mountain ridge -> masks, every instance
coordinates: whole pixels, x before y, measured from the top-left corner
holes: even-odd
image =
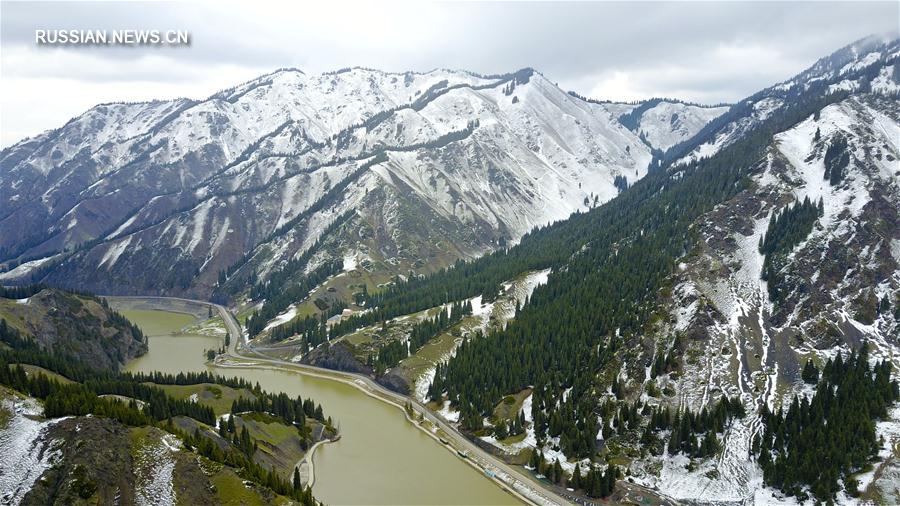
[[[606,204],[528,234],[519,244],[427,277],[402,280],[366,297],[365,309],[330,328],[324,339],[308,328],[285,334],[303,358],[305,346],[344,347],[362,363],[379,359],[404,341],[404,320],[463,299],[487,317],[456,329],[463,338],[419,377],[413,368],[427,357],[412,348],[389,373],[408,374],[416,392],[472,436],[510,456],[534,448],[529,467],[561,485],[580,465],[595,469],[597,459],[626,464],[632,480],[685,501],[778,502],[810,498],[851,502],[861,493],[897,500],[889,477],[897,475],[897,384],[885,380],[884,404],[871,412],[833,410],[827,415],[798,419],[796,412],[832,393],[837,364],[863,356],[854,370],[874,382],[873,371],[897,370],[900,287],[898,256],[900,210],[900,111],[895,91],[898,40],[879,46],[878,56],[859,55],[862,66],[843,62],[828,79],[799,86],[792,96],[773,86],[735,109],[702,140],[717,147],[707,154],[682,161],[675,157]],[[865,455],[851,465],[836,459],[813,482],[789,473],[791,463],[804,459],[820,462],[837,446],[798,441],[796,433],[815,434],[824,425],[842,427],[840,441],[861,441]],[[507,321],[500,301],[518,278],[551,271]],[[497,417],[497,406],[520,394],[532,417],[524,422]],[[787,416],[791,449],[775,434]],[[833,371],[819,383],[803,370]],[[529,443],[507,440],[511,429]],[[711,143],[724,131],[725,142]],[[847,80],[860,86],[837,86]]]
[[[526,121],[513,132],[493,126],[506,108],[496,108],[500,97],[517,102],[512,90],[518,81],[521,94],[540,82],[542,108],[568,108],[568,113],[582,116],[573,126],[584,131],[573,136],[569,132],[549,140],[563,149],[550,157],[519,154],[529,167],[558,167],[560,155],[579,165],[586,163],[572,158],[563,138],[576,139],[589,132],[576,124],[586,121],[621,140],[605,145],[598,153],[634,148],[636,157],[646,157],[646,150],[634,137],[626,141],[617,123],[605,110],[584,103],[573,110],[572,99],[531,68],[490,77],[468,72],[389,73],[353,68],[338,73],[309,76],[292,71],[278,70],[216,93],[205,101],[181,100],[98,106],[56,130],[3,150],[1,161],[10,174],[0,179],[0,187],[10,210],[0,223],[6,232],[5,257],[21,264],[41,257],[45,267],[137,230],[140,222],[145,229],[191,209],[214,193],[228,194],[250,190],[249,181],[277,186],[276,178],[286,181],[302,173],[290,167],[304,167],[315,179],[318,166],[324,169],[326,186],[349,170],[341,159],[365,161],[367,146],[427,151],[429,143],[467,128],[474,114],[483,116],[481,125],[517,144],[525,140],[531,150],[539,150],[546,133],[527,123],[553,124],[556,115],[541,109],[531,109],[528,116],[501,118],[501,123]],[[282,113],[253,127],[251,135],[233,133],[216,136],[210,125],[199,127],[192,110],[201,108],[200,114],[215,118],[230,110],[229,103],[271,101],[267,94],[275,93],[277,104],[299,103],[290,97],[310,79],[318,79],[311,93],[329,92],[344,86],[357,103],[370,103],[368,117],[340,112],[347,107],[329,106],[316,108],[316,112]],[[487,209],[478,211],[488,227],[511,241],[536,224],[565,217],[571,211],[596,201],[612,198],[612,176],[602,186],[583,180],[593,186],[589,192],[574,191],[576,204],[565,204],[562,209],[547,208],[548,217],[535,216],[530,223],[504,231],[506,225]],[[395,170],[380,173],[403,193],[414,190],[419,196],[431,191],[403,174],[419,170],[397,155],[390,166]],[[39,189],[41,177],[53,182],[48,193],[42,196],[43,206],[18,202],[21,189],[10,186],[15,176],[19,185],[32,179]],[[63,138],[73,142],[85,136],[85,121],[100,130],[89,142],[90,152],[47,147]],[[428,207],[442,215],[436,219],[459,223],[458,212],[432,199]],[[110,130],[113,121],[96,117],[105,114],[136,121],[134,128]],[[461,249],[462,256],[484,253],[486,244],[462,243],[450,249]],[[274,225],[259,225],[277,227],[290,219],[297,204],[285,202]],[[161,163],[169,175],[150,184],[138,183]],[[46,227],[53,232],[41,235],[40,228],[12,224],[56,219],[58,225]],[[260,233],[251,231],[251,236],[242,240],[241,253],[259,246]],[[642,162],[622,160],[611,165],[638,168],[628,178],[640,177]],[[119,257],[111,248],[94,260],[101,265]],[[459,108],[465,119],[444,113],[434,104]],[[189,270],[208,266],[206,260],[176,275],[179,279],[192,276]],[[219,261],[216,271],[226,268],[240,256],[231,254],[227,265]],[[559,208],[558,197],[545,196],[545,203]],[[111,211],[109,206],[130,208],[124,215]],[[199,145],[191,139],[199,137],[204,146],[198,149],[179,147]],[[410,125],[420,125],[419,133],[408,134]],[[484,203],[466,201],[467,195],[459,193],[464,202],[482,207]],[[285,156],[293,158],[292,165],[279,165]],[[126,203],[143,194],[137,207]],[[331,121],[322,115],[324,111],[337,114]],[[191,244],[182,243],[182,249],[194,250]],[[462,220],[469,220],[470,211],[464,211]],[[99,168],[112,161],[113,169]],[[553,180],[572,177],[555,174]],[[588,144],[580,149],[597,150]],[[504,180],[518,182],[522,176]],[[355,84],[346,88],[349,78]],[[4,279],[14,279],[8,272]]]
[[[651,126],[676,123],[689,107],[647,115],[663,100],[622,121],[636,106],[595,103],[572,96],[535,71],[519,71],[500,81],[471,76],[403,82],[357,69],[320,77],[311,95],[294,95],[305,81],[293,73],[235,87],[214,104],[166,122],[166,135],[126,146],[103,142],[105,153],[135,157],[87,187],[96,200],[163,185],[169,193],[141,194],[148,204],[110,221],[117,227],[94,242],[62,254],[48,266],[24,264],[2,275],[99,288],[208,295],[237,302],[257,352],[363,371],[397,390],[408,390],[481,444],[513,459],[558,485],[601,496],[594,481],[579,482],[581,468],[615,482],[617,465],[636,483],[688,502],[854,501],[858,494],[898,501],[891,479],[899,474],[900,388],[889,376],[900,368],[900,62],[900,40],[864,39],[824,57],[793,78],[754,93],[688,134],[653,138]],[[350,111],[334,100],[313,111],[303,106],[329,90],[351,101]],[[263,105],[298,104],[293,113],[259,119]],[[163,167],[168,178],[132,181]],[[56,200],[77,209],[70,194],[49,192]],[[255,118],[251,135],[237,127]],[[67,218],[59,226],[84,230]],[[816,476],[809,462],[827,469]]]

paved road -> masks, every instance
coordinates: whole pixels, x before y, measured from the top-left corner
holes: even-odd
[[[522,499],[530,503],[543,505],[558,504],[571,504],[568,500],[552,491],[544,489],[512,467],[504,463],[477,446],[459,432],[442,418],[436,415],[416,400],[389,390],[367,377],[303,364],[269,358],[255,351],[245,339],[238,323],[228,309],[220,305],[215,305],[223,319],[235,345],[228,353],[234,357],[302,371],[308,374],[346,382],[352,384],[367,394],[403,408],[408,402],[415,411],[444,432],[448,441],[454,449],[466,452],[468,460],[484,471],[492,473],[494,478]]]
[[[483,471],[526,502],[541,505],[584,503],[576,496],[564,496],[535,482],[520,470],[505,463],[476,445],[441,417],[434,413],[417,400],[389,390],[366,376],[270,358],[253,349],[245,338],[240,326],[230,311],[224,306],[207,302],[173,297],[133,297],[148,299],[167,299],[215,306],[222,318],[231,336],[232,347],[227,353],[234,358],[299,370],[307,374],[352,384],[367,394],[402,408],[408,403],[412,406],[415,412],[443,431],[452,448],[466,453],[468,461]],[[656,493],[629,483],[628,489],[638,489],[652,496],[658,496]]]
[[[227,350],[230,352],[237,349],[239,343],[244,344],[243,334],[239,324],[228,309],[223,306],[216,304],[214,304],[223,320],[231,337],[230,338],[232,346],[232,350]]]

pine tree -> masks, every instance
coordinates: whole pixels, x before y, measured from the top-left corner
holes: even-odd
[[[824,164],[826,168],[824,178],[828,180],[832,186],[837,185],[844,177],[846,168],[849,164],[850,159],[847,140],[843,135],[837,134],[827,149],[824,156]]]
[[[530,459],[529,464],[534,470],[539,472],[541,461],[541,456],[540,451],[536,450],[532,452]]]
[[[574,489],[581,489],[581,477],[580,464],[576,463],[576,465],[571,478],[569,481],[569,486]]]
[[[293,479],[292,483],[295,491],[303,489],[302,488],[301,478],[300,476],[299,469],[300,468],[296,467],[294,468]]]
[[[804,367],[801,375],[804,382],[811,384],[817,384],[819,377],[819,371],[818,369],[811,359],[808,359]]]
[[[610,465],[604,475],[604,484],[603,489],[601,494],[603,497],[607,497],[612,494],[615,488],[615,484],[617,477],[618,473],[618,469],[614,466]]]
[[[709,430],[704,437],[703,442],[701,445],[701,456],[706,457],[710,457],[714,455],[719,451],[720,447],[716,434],[713,430]]]
[[[773,302],[779,302],[788,291],[784,277],[781,272],[782,267],[786,263],[786,259],[793,247],[805,239],[812,230],[817,220],[823,213],[823,202],[813,205],[807,196],[802,202],[797,202],[788,206],[780,213],[773,214],[765,234],[762,238],[758,250],[765,255],[762,271],[762,279],[768,281],[768,287],[770,298]]]
[[[869,366],[868,347],[865,343],[860,349],[848,356],[846,360],[840,354],[833,360],[828,360],[822,369],[815,395],[811,398],[793,399],[788,408],[774,413],[764,410],[761,416],[765,427],[760,440],[757,460],[763,470],[764,482],[789,494],[803,498],[807,486],[818,501],[830,502],[839,490],[839,480],[843,480],[853,491],[849,475],[867,464],[881,446],[876,437],[875,422],[888,416],[887,408],[900,398],[900,385],[891,378],[891,364],[883,360],[873,368]]]

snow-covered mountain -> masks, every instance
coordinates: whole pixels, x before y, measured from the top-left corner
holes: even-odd
[[[872,37],[843,48],[794,77],[728,107],[709,108],[660,99],[633,105],[593,102],[562,91],[533,69],[493,76],[441,70],[423,74],[395,74],[356,68],[312,77],[292,69],[277,71],[203,100],[101,105],[57,129],[0,152],[0,258],[23,263],[0,276],[0,280],[41,280],[98,291],[185,294],[235,293],[254,281],[275,276],[286,288],[300,272],[278,270],[301,258],[300,273],[330,258],[345,258],[345,275],[320,292],[358,286],[355,276],[377,286],[393,274],[420,273],[515,242],[530,229],[606,201],[660,163],[644,203],[656,199],[671,182],[689,181],[691,190],[722,196],[698,219],[689,214],[690,230],[666,280],[647,297],[654,312],[640,331],[623,335],[600,371],[587,370],[583,399],[633,402],[677,411],[709,409],[723,394],[738,399],[748,415],[729,423],[713,456],[688,458],[683,452],[648,454],[637,434],[621,431],[615,442],[630,480],[686,502],[742,504],[792,501],[764,485],[760,466],[750,456],[751,440],[764,426],[759,407],[779,408],[815,388],[800,379],[801,366],[811,357],[819,363],[866,340],[872,359],[887,359],[900,370],[900,41]],[[894,449],[900,444],[900,413],[896,408],[876,426],[883,459],[854,476],[888,504],[900,501],[894,481],[900,472]],[[815,208],[805,233],[773,257],[761,251],[775,219],[805,201]],[[683,177],[691,161],[707,157],[735,168],[742,183],[725,185],[732,194]],[[523,274],[518,283],[554,283],[575,255],[546,270]],[[542,449],[574,468],[555,440]],[[665,223],[669,209],[691,201],[673,198],[673,205],[651,215]],[[298,313],[291,306],[268,324],[285,323]],[[606,427],[623,417],[614,411],[599,420]],[[572,386],[549,404],[563,406]],[[533,427],[523,444],[538,446]],[[477,303],[488,325],[492,311]],[[652,373],[656,360],[665,358],[664,367]]]
[[[421,267],[425,258],[432,269],[458,258],[474,256],[517,239],[530,229],[615,197],[621,184],[643,177],[651,160],[650,147],[621,123],[616,108],[570,96],[531,68],[495,77],[447,70],[399,74],[356,68],[312,76],[295,69],[280,70],[199,101],[181,100],[99,105],[58,129],[21,142],[0,152],[0,256],[15,268],[3,275],[5,280],[40,279],[101,291],[209,294],[223,269],[256,278],[312,247],[331,224],[328,248],[337,248],[400,272]]]
[[[740,397],[746,406],[754,407],[766,404],[773,410],[790,403],[793,396],[810,392],[799,376],[806,359],[824,360],[865,340],[870,344],[872,359],[887,359],[899,367],[898,321],[893,311],[900,289],[900,107],[895,99],[877,95],[854,96],[825,107],[820,113],[777,135],[766,159],[753,177],[752,186],[704,217],[695,227],[702,240],[701,250],[687,257],[673,277],[672,297],[665,306],[672,318],[651,337],[659,342],[653,349],[664,353],[673,342],[667,336],[686,336],[687,356],[695,357],[679,377],[657,379],[658,387],[677,391],[674,404],[699,409],[720,393]],[[761,475],[755,462],[746,460],[746,453],[760,420],[754,415],[732,426],[722,457],[686,473],[682,463],[666,463],[657,474],[644,464],[634,469],[645,481],[681,499],[738,502],[752,498],[756,490],[759,502],[772,501],[770,490],[760,489]],[[809,236],[792,249],[780,272],[789,291],[779,302],[770,300],[767,282],[761,278],[765,258],[759,251],[760,240],[774,216],[807,196],[814,203],[822,199],[823,209]],[[828,147],[846,138],[850,155],[844,179],[834,185],[824,177]],[[897,419],[878,429],[887,435],[887,445],[896,444]],[[704,473],[717,468],[716,479],[711,479]]]
[[[898,40],[879,44],[870,39],[841,50],[792,80],[763,91],[743,103],[752,111],[693,140],[692,157],[718,152],[737,135],[754,135],[760,116],[781,113],[786,90],[800,90],[793,100],[808,100],[810,85],[847,93],[831,95],[808,116],[785,119],[786,128],[773,133],[765,157],[754,166],[749,186],[693,223],[699,245],[682,259],[659,303],[669,318],[662,318],[644,340],[644,349],[627,360],[627,377],[670,392],[662,401],[672,406],[700,410],[721,394],[739,397],[752,415],[732,425],[716,458],[687,465],[686,459],[646,458],[630,468],[636,481],[662,490],[678,499],[728,503],[776,503],[784,499],[775,490],[763,487],[760,467],[746,456],[753,436],[761,429],[757,409],[766,404],[772,411],[788,405],[795,395],[810,394],[811,388],[799,376],[808,358],[818,363],[868,341],[872,360],[887,360],[900,369],[900,312],[896,309],[900,299],[900,102],[898,98]],[[774,260],[776,274],[762,275],[767,256],[761,252],[762,239],[777,216],[806,199],[819,209],[808,234]],[[876,465],[876,470],[860,474],[861,490],[873,483],[889,504],[900,499],[891,483],[900,470],[889,457]],[[644,365],[664,354],[683,355],[685,362],[679,373],[647,380]],[[895,410],[888,421],[878,423],[877,433],[884,438],[883,458],[900,439],[900,423]],[[773,282],[781,295],[772,298]]]
[[[900,52],[900,41],[890,36],[871,36],[853,43],[819,60],[812,66],[791,79],[763,90],[735,104],[725,113],[703,127],[697,135],[671,147],[666,154],[667,159],[684,161],[710,156],[754,129],[760,122],[799,98],[813,89],[826,89],[828,93],[874,92],[891,95],[900,92],[900,69],[893,63]]]
[[[637,134],[652,148],[664,152],[673,146],[691,138],[713,120],[728,111],[729,107],[723,105],[710,107],[666,99],[652,99],[636,104],[609,104],[608,108],[615,111],[619,116],[620,122]]]

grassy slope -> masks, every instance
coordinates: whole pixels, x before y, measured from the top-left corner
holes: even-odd
[[[235,424],[239,432],[245,426],[252,438],[258,441],[258,450],[253,459],[265,467],[273,466],[286,478],[291,478],[295,466],[304,456],[306,452],[301,446],[298,437],[298,430],[294,427],[286,425],[275,418],[261,413],[251,413],[235,417]],[[315,433],[321,430],[321,424],[310,420],[306,425]]]
[[[496,405],[493,412],[493,416],[498,420],[510,420],[519,413],[525,400],[531,393],[531,389],[528,388],[511,395],[509,395]]]
[[[22,308],[16,306],[22,306],[15,301],[10,299],[0,298],[0,318],[5,319],[8,325],[17,329],[23,333],[28,333],[28,328],[26,324],[26,317],[22,312]]]
[[[30,377],[36,374],[43,374],[52,380],[55,380],[63,384],[68,384],[73,383],[73,381],[59,374],[40,367],[29,364],[20,364],[28,376]]]
[[[196,394],[197,402],[212,408],[217,416],[230,412],[233,401],[241,397],[252,399],[256,398],[248,389],[235,389],[222,385],[216,385],[205,383],[193,385],[156,385],[166,391],[167,394],[176,399],[187,399]]]

